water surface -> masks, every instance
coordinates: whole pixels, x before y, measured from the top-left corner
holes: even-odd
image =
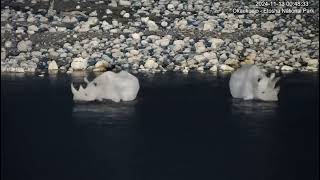
[[[228,180],[298,180],[319,179],[319,142],[318,113],[319,101],[318,74],[302,73],[284,74],[280,84],[279,102],[244,101],[231,98],[228,87],[229,75],[198,74],[194,73],[187,75],[171,73],[150,75],[138,75],[141,88],[136,101],[117,103],[108,102],[102,103],[74,104],[70,90],[70,82],[81,83],[82,76],[54,75],[40,77],[32,75],[2,74],[1,79],[1,147],[2,179],[44,180],[69,179],[86,180],[90,179],[127,180],[133,179],[142,180],[184,180],[205,179]]]

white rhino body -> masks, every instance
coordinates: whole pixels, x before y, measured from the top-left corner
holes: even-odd
[[[274,73],[269,77],[266,76],[265,73],[260,70],[257,66],[253,65],[244,65],[232,74],[229,82],[229,86],[231,94],[234,98],[240,98],[246,100],[257,99],[267,101],[278,101],[278,93],[281,88],[275,88],[275,85],[279,78],[275,78],[275,74]]]
[[[84,89],[81,85],[78,91],[74,88],[71,83],[71,88],[73,95],[74,101],[92,101],[96,100],[100,101],[105,100],[111,100],[115,102],[126,101],[130,101],[135,99],[139,90],[139,82],[137,78],[126,71],[122,71],[118,73],[115,73],[111,71],[107,71],[94,79],[94,80],[90,82],[85,78],[85,82],[87,83],[87,87]]]

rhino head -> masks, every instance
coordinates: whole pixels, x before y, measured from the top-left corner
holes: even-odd
[[[89,82],[87,78],[84,78],[84,80],[87,84],[87,87],[85,88],[84,89],[82,85],[80,85],[79,90],[75,90],[77,89],[73,86],[73,83],[71,83],[71,90],[73,94],[73,100],[76,101],[95,101],[93,100],[97,99],[97,91],[98,89],[93,84]]]
[[[265,76],[261,77],[258,81],[258,87],[257,85],[256,95],[257,99],[259,99],[265,101],[278,101],[278,95],[280,88],[281,87],[275,87],[276,83],[278,82],[280,78],[279,77],[275,78],[275,74],[273,72],[270,76],[270,77]]]

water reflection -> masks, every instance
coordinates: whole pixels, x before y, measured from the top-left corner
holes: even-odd
[[[277,116],[278,102],[273,102],[257,101],[253,100],[251,101],[247,101],[240,99],[232,99],[231,108],[231,118],[239,125],[241,129],[246,129],[251,135],[256,136],[261,135],[264,131],[272,126],[272,122]]]
[[[115,103],[108,101],[109,102],[97,103],[75,104],[73,108],[73,114],[72,112],[73,119],[78,130],[78,139],[81,138],[81,142],[85,143],[87,160],[94,168],[95,177],[100,177],[97,179],[134,179],[137,175],[139,173],[135,167],[140,166],[136,164],[142,160],[137,161],[136,152],[142,151],[140,145],[143,140],[137,128],[137,122],[136,101]]]
[[[75,104],[73,108],[73,117],[76,122],[76,123],[83,124],[107,125],[113,124],[116,123],[125,123],[130,119],[134,119],[137,114],[135,109],[136,105],[137,102],[135,101],[116,103],[109,101],[101,103],[93,103]]]

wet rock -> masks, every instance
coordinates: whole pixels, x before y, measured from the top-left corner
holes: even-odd
[[[50,71],[54,71],[59,69],[58,65],[57,65],[56,61],[52,60],[54,61],[51,61],[48,65],[48,70]]]
[[[77,57],[79,58],[74,58],[71,64],[71,68],[74,70],[84,70],[86,69],[88,64],[87,59],[83,59],[82,57]]]

